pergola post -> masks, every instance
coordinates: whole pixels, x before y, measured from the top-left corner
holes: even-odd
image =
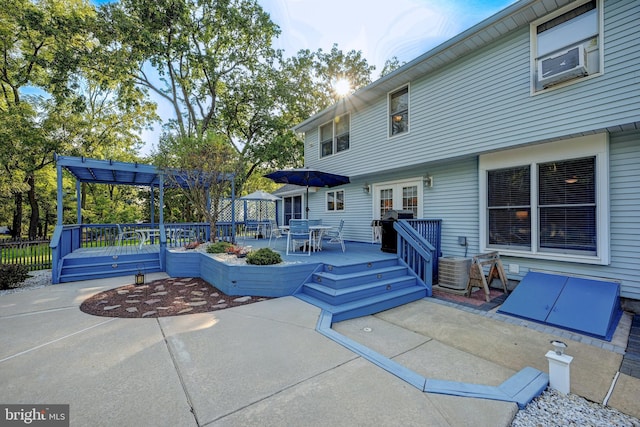
[[[155,223],[155,209],[154,190],[154,186],[150,184],[150,222],[153,226]]]
[[[81,186],[81,182],[77,180],[76,181],[76,186],[77,216],[77,220],[76,224],[82,224],[82,201]]]
[[[159,223],[161,228],[165,227],[164,226],[164,174],[160,172],[159,177]]]
[[[57,225],[63,225],[63,194],[62,165],[59,163],[56,164],[57,174]]]
[[[236,226],[235,217],[236,219],[235,212],[235,174],[234,174],[231,179],[232,192],[231,203],[231,216],[232,214],[231,223],[231,228],[232,226],[231,235],[231,241],[234,245],[236,242]]]

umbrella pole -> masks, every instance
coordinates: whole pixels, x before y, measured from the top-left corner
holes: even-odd
[[[309,187],[307,184],[306,191],[306,214],[305,219],[309,220],[308,219],[309,213],[308,199],[309,191]]]

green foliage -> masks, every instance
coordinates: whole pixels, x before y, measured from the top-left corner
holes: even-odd
[[[0,264],[0,290],[9,289],[19,287],[19,284],[29,277],[28,270],[27,266],[19,264]]]
[[[247,255],[246,260],[247,264],[258,265],[272,265],[281,263],[282,259],[279,253],[276,252],[269,248],[262,248],[258,250],[251,252]]]
[[[207,248],[207,253],[226,253],[228,248],[234,247],[232,246],[234,245],[230,243],[225,241],[217,241],[219,242],[211,243]]]
[[[380,77],[384,77],[385,75],[389,74],[407,63],[403,61],[402,64],[397,57],[395,56],[394,56],[390,59],[386,60],[382,70],[381,69]]]

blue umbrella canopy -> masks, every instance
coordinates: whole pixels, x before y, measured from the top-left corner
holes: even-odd
[[[264,175],[266,177],[277,183],[293,184],[295,185],[306,186],[307,190],[306,206],[307,218],[308,216],[308,187],[333,187],[350,183],[349,177],[330,173],[308,168],[299,168],[297,169],[288,169],[280,170]]]

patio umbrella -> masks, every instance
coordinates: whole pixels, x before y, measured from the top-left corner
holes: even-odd
[[[307,219],[309,210],[308,203],[308,193],[309,187],[333,187],[349,183],[349,177],[307,168],[301,168],[297,169],[290,169],[280,170],[264,175],[266,177],[271,179],[277,183],[293,184],[295,185],[306,186],[306,213]]]
[[[280,198],[271,194],[261,190],[257,190],[247,195],[241,197],[238,199],[246,200],[259,201],[259,220],[262,221],[262,204],[261,206],[262,201],[269,201],[273,202],[281,199]]]

